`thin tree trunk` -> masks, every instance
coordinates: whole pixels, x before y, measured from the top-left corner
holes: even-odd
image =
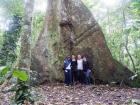
[[[134,72],[136,72],[134,61],[129,51],[128,46],[128,37],[129,33],[124,33],[125,35],[125,48],[130,59],[131,60]],[[123,9],[123,16],[124,28],[126,27],[126,22],[125,11]]]

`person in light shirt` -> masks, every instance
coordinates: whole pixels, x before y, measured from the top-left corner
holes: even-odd
[[[83,69],[83,60],[81,55],[79,54],[77,57],[77,72],[78,80],[82,85],[84,83],[83,76],[84,78]]]

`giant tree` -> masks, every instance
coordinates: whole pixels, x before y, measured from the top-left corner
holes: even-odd
[[[101,81],[99,82],[109,83],[113,81],[120,83],[123,82],[127,84],[131,83],[129,79],[133,74],[127,67],[125,67],[117,61],[113,59],[113,58],[107,45],[105,40],[104,35],[100,27],[94,18],[92,14],[88,9],[81,1],[82,0],[48,0],[47,14],[46,16],[44,28],[42,33],[39,37],[35,47],[33,50],[32,57],[32,69],[38,71],[39,75],[41,76],[40,80],[42,81],[40,82],[49,81],[61,81],[63,78],[63,72],[62,68],[63,64],[63,60],[67,55],[76,54],[80,54],[88,56],[89,61],[90,61],[93,68],[94,75],[95,79]]]

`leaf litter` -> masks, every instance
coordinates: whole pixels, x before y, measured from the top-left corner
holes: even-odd
[[[41,98],[36,102],[36,105],[140,105],[140,88],[118,87],[112,87],[104,85],[88,85],[90,86],[83,85],[77,84],[79,85],[71,86],[67,87],[62,84],[45,84],[35,88],[34,89],[38,95],[39,93]],[[13,94],[12,93],[8,93],[6,94],[0,93],[0,105],[9,105],[10,99],[10,98]]]

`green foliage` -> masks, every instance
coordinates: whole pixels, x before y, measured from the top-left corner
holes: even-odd
[[[0,69],[0,75],[1,77],[6,75],[10,70],[11,69],[7,66],[8,67],[4,67],[1,71]]]
[[[0,49],[1,49],[3,41],[3,31],[0,30]]]
[[[100,4],[98,0],[90,1],[92,0],[82,0],[85,5],[90,9],[93,10],[91,9],[95,10],[99,8]]]
[[[13,91],[13,89],[16,93],[15,94],[15,98],[14,96],[12,104],[17,105],[21,105],[26,101],[30,102],[32,105],[34,102],[34,98],[33,100],[32,96],[30,92],[29,85],[27,85],[27,83],[23,81],[20,81],[19,79],[18,84],[17,84],[10,90]]]
[[[114,58],[115,59],[119,61],[124,65],[133,70],[133,66],[129,56],[128,55],[128,54],[125,47],[126,41],[126,35],[128,35],[128,49],[134,61],[135,67],[138,70],[136,71],[140,71],[140,31],[139,26],[140,28],[140,0],[136,0],[128,1],[120,0],[118,3],[111,7],[104,6],[104,5],[102,2],[102,0],[95,1],[89,0],[82,0],[87,6],[91,11],[100,25],[105,35],[106,41],[109,48]],[[125,16],[125,20],[123,14],[123,12]]]
[[[6,23],[6,27],[8,27],[8,30],[4,30],[4,32],[0,33],[1,34],[0,37],[2,37],[1,41],[0,42],[1,46],[0,49],[1,47],[0,56],[0,65],[5,65],[11,63],[13,63],[16,59],[16,53],[17,43],[20,36],[21,29],[22,23],[22,18],[24,14],[24,0],[0,0],[0,6],[3,11],[4,11],[6,12],[2,15],[4,15],[5,19],[9,21],[9,22],[8,26]]]
[[[24,0],[0,0],[0,6],[3,11],[5,11],[7,12],[3,15],[7,16],[5,17],[8,21],[8,26],[7,24],[8,29],[3,32],[3,30],[1,31],[0,29],[0,66],[2,65],[6,65],[13,64],[15,61],[17,57],[17,49],[19,48],[17,45],[17,43],[20,37],[22,25],[22,19],[24,16]],[[16,94],[15,95],[13,99],[13,104],[16,105],[21,105],[23,104],[25,100],[30,101],[31,104],[33,104],[34,100],[32,97],[29,84],[30,80],[29,75],[26,71],[18,69],[15,69],[10,66],[11,67],[7,66],[0,70],[0,84],[1,84],[6,80],[12,78],[16,78],[16,85],[15,83],[13,88],[8,91],[12,91]],[[39,32],[41,31],[43,24],[43,22],[44,14],[38,13],[33,17],[33,30],[32,34],[33,38],[33,42],[34,42],[37,40]],[[36,43],[32,43],[34,44]]]
[[[5,74],[9,74],[7,73],[11,70],[10,69],[7,65],[7,67],[3,66],[5,67],[1,67],[0,70],[0,85],[3,84],[4,80],[5,80],[7,75]]]
[[[129,9],[130,7],[130,11],[134,16],[135,17],[139,17],[140,13],[140,0],[134,0],[130,5]]]
[[[3,7],[6,11],[8,16],[15,16],[13,15],[23,16],[24,12],[24,0],[0,0],[0,7]]]
[[[7,26],[10,28],[8,30],[4,32],[3,38],[3,42],[0,54],[0,65],[6,65],[8,63],[13,63],[16,59],[17,56],[16,55],[17,42],[20,36],[21,28],[21,19],[23,19],[19,16],[15,16],[11,19],[11,23]]]
[[[13,73],[13,77],[15,77],[22,81],[27,81],[29,78],[26,71],[22,71],[22,70],[15,69]]]
[[[0,77],[1,83],[5,82],[3,81],[7,79],[6,75],[9,74],[10,71],[10,76],[8,76],[8,78],[10,77],[15,78],[17,79],[17,83],[10,89],[9,88],[8,92],[15,92],[15,95],[13,99],[12,104],[17,105],[21,105],[26,101],[30,102],[32,104],[34,103],[34,99],[32,98],[33,96],[31,95],[29,83],[29,75],[26,71],[18,69],[12,69],[11,67],[8,66],[4,67],[0,70]]]
[[[42,30],[44,24],[43,21],[44,23],[45,14],[43,14],[39,12],[37,13],[35,13],[33,17],[32,24],[33,24],[32,31],[32,39],[33,40],[32,43],[33,41],[32,46],[33,48],[34,46],[35,45],[39,35]]]
[[[0,77],[6,77],[7,79],[7,74],[10,72],[11,73],[10,76],[11,74],[13,78],[17,78],[18,80],[23,81],[25,82],[29,80],[29,77],[27,72],[19,69],[11,69],[11,67],[7,66],[3,67],[2,68],[0,71]]]

